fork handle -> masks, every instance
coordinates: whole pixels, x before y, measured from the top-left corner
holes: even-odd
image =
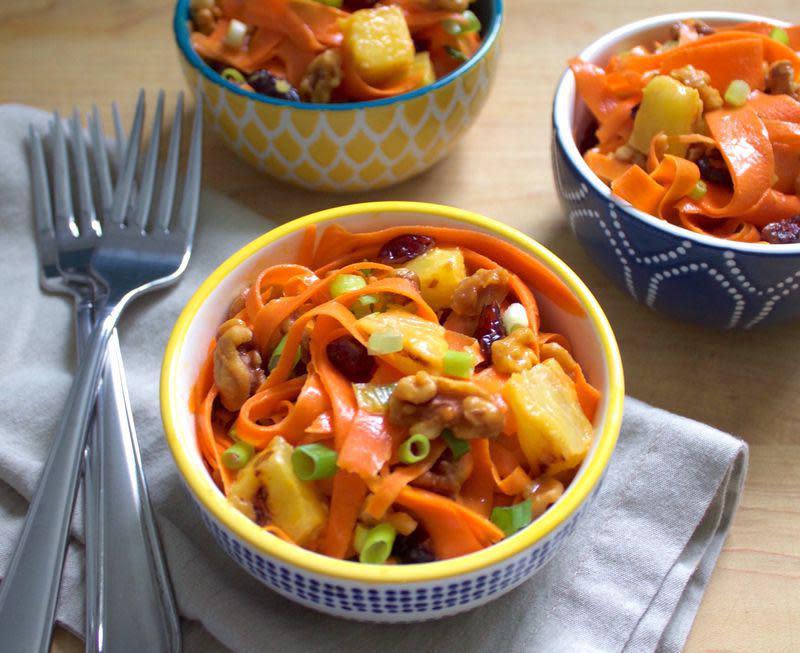
[[[116,309],[104,307],[84,351],[38,484],[29,508],[24,525],[0,589],[0,653],[49,653],[56,602],[67,542],[69,525],[77,488],[80,465],[86,441],[87,426],[90,418],[109,339],[121,308],[119,304]]]
[[[86,509],[84,515],[87,568],[87,616],[86,653],[98,653],[126,650],[153,653],[173,653],[180,650],[180,627],[150,505],[131,412],[118,340],[116,332],[111,336],[100,393],[98,397],[95,427],[91,433],[84,474],[84,493]],[[79,318],[79,332],[91,332],[91,316]]]

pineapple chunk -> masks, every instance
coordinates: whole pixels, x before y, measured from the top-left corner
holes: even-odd
[[[347,21],[344,29],[343,46],[345,52],[350,58],[359,76],[370,85],[381,85],[406,75],[414,62],[415,48],[403,12],[398,6],[393,5],[355,11]]]
[[[422,370],[430,370],[441,372],[443,358],[449,347],[445,337],[445,329],[437,323],[428,321],[410,313],[400,310],[392,310],[382,313],[374,313],[360,319],[359,324],[369,334],[377,332],[399,332],[403,337],[403,351],[380,357],[405,374],[412,374]]]
[[[462,253],[458,248],[444,248],[434,247],[418,257],[407,262],[404,266],[418,274],[420,281],[420,291],[423,298],[435,311],[450,305],[454,291],[460,282],[467,277],[466,270]]]
[[[268,512],[274,524],[283,530],[300,546],[310,543],[320,535],[327,519],[327,509],[313,483],[302,481],[295,475],[291,461],[293,447],[281,436],[273,438],[265,451],[266,455],[256,469],[256,473],[266,489]]]
[[[511,409],[518,425],[518,438],[524,454],[531,465],[540,468],[547,467],[548,473],[555,473],[578,466],[588,451],[592,441],[592,426],[582,410],[572,381],[554,359],[549,359],[523,372],[513,374],[505,386],[503,394]]]
[[[703,105],[697,90],[684,85],[668,75],[660,75],[653,78],[643,89],[643,97],[634,121],[634,126],[629,142],[631,146],[643,153],[647,153],[653,136],[662,131],[670,136],[692,133],[703,109]],[[668,148],[667,153],[683,156],[687,146],[675,143]]]
[[[412,75],[419,75],[420,79],[418,86],[420,88],[433,84],[436,80],[436,76],[430,57],[429,53],[427,51],[415,54],[413,66]]]

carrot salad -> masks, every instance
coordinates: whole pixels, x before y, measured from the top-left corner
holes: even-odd
[[[336,558],[375,564],[419,563],[450,558],[481,550],[526,527],[562,495],[591,446],[599,392],[588,382],[565,337],[542,330],[535,294],[545,297],[571,314],[583,315],[581,305],[561,281],[537,261],[506,242],[478,232],[426,226],[398,227],[358,235],[332,225],[318,237],[313,227],[307,230],[292,263],[267,267],[236,297],[210,348],[192,394],[199,447],[212,477],[233,506],[269,533],[307,549]]]
[[[283,0],[191,0],[191,45],[203,59],[230,81],[248,90],[279,99],[320,103],[366,101],[395,96],[428,85],[457,68],[475,54],[481,43],[481,22],[469,8],[470,0]]]
[[[583,152],[587,164],[617,195],[642,211],[695,232],[736,241],[782,244],[800,242],[800,56],[800,26],[782,28],[760,23],[739,24],[715,29],[697,20],[675,24],[671,40],[616,53],[603,68],[577,58],[570,62],[579,94],[597,121],[593,142]]]

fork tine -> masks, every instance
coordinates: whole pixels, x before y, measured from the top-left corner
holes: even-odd
[[[111,221],[120,224],[124,223],[131,194],[137,162],[144,115],[144,91],[140,91],[137,103],[135,116],[122,169],[117,180],[110,217]]]
[[[103,134],[101,119],[97,106],[93,104],[91,115],[88,120],[92,144],[93,161],[99,189],[101,206],[100,218],[108,218],[113,201],[113,192],[105,140]]]
[[[81,232],[85,234],[94,227],[96,220],[95,208],[92,197],[91,184],[85,140],[80,115],[74,108],[70,123],[71,142],[74,161],[74,169],[77,185],[78,205],[78,225]]]
[[[63,232],[77,237],[79,232],[75,223],[72,201],[66,140],[61,119],[59,113],[55,111],[51,125],[52,131],[53,157],[54,225],[57,232]]]
[[[181,137],[182,119],[184,99],[184,93],[180,91],[171,129],[169,146],[166,161],[163,168],[162,183],[154,221],[154,229],[166,231],[169,227],[176,186],[177,168]]]
[[[164,93],[162,89],[158,95],[157,104],[153,122],[149,146],[142,172],[141,182],[138,191],[138,204],[134,214],[133,221],[141,230],[145,230],[152,200],[162,124],[162,119],[164,99]]]
[[[29,129],[29,140],[31,151],[30,163],[32,180],[32,190],[34,210],[34,217],[37,234],[49,237],[54,237],[53,217],[44,151],[41,135],[30,124]]]
[[[187,237],[187,245],[191,246],[198,210],[200,185],[202,169],[202,118],[203,108],[201,94],[196,94],[195,113],[192,130],[190,148],[187,163],[187,168],[182,197],[176,224],[177,229],[185,233]]]
[[[117,178],[121,173],[124,160],[126,144],[126,136],[123,128],[118,106],[116,102],[112,102],[112,112],[115,136],[115,161],[114,163],[117,174]]]

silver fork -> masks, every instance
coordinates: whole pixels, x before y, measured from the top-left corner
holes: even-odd
[[[57,245],[55,255],[42,256],[43,276],[55,280],[57,271],[64,281],[54,283],[54,287],[76,293],[76,283],[93,287],[95,319],[56,434],[21,535],[0,590],[0,631],[2,635],[2,650],[47,652],[49,645],[57,593],[87,427],[107,348],[116,323],[128,302],[139,294],[174,282],[184,270],[189,257],[196,219],[200,179],[201,119],[199,110],[195,116],[181,202],[174,210],[179,139],[173,130],[157,203],[152,207],[157,165],[158,135],[151,139],[134,205],[129,207],[144,117],[144,100],[139,101],[123,165],[113,193],[103,196],[104,174],[98,174],[102,207],[109,206],[103,216],[101,235],[93,227],[90,178],[79,153],[75,160],[85,173],[78,175],[77,195],[81,209],[76,220],[70,220],[67,202],[71,190],[66,163],[66,147],[59,136],[60,124],[54,127],[55,152],[53,172],[55,219],[48,213],[45,199],[37,202],[37,230],[42,233],[41,239]],[[113,599],[129,604],[147,597],[130,596],[124,590]],[[33,158],[44,164],[40,141],[34,136]],[[108,634],[99,629],[96,650],[104,650]],[[41,199],[47,197],[47,187],[34,189]],[[102,147],[92,147],[97,160]],[[128,651],[130,642],[116,642]],[[87,294],[81,292],[79,301],[86,301]],[[101,408],[116,408],[105,401]],[[92,128],[100,133],[98,122]]]

